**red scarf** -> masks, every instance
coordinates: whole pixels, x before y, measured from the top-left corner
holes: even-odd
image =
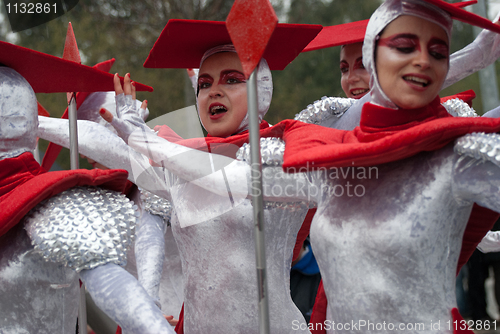
[[[0,206],[2,209],[0,212],[0,236],[4,234],[11,228],[17,224],[30,210],[40,202],[53,196],[63,191],[76,186],[99,186],[118,191],[123,191],[125,187],[127,179],[127,172],[123,170],[75,170],[51,172],[46,172],[34,159],[31,153],[26,152],[17,157],[0,160]]]
[[[153,129],[158,132],[158,136],[163,138],[171,142],[202,151],[224,155],[235,159],[237,150],[244,144],[249,142],[249,136],[248,129],[235,135],[229,136],[224,138],[220,137],[214,137],[209,134],[204,138],[200,138],[184,139],[178,135],[169,127],[165,125],[157,126]],[[265,120],[260,123],[260,137],[281,137],[282,129],[280,128],[271,127]]]
[[[363,106],[360,125],[352,131],[335,130],[315,125],[288,120],[278,123],[275,127],[281,127],[284,132],[283,138],[287,144],[284,157],[284,168],[290,170],[302,168],[310,170],[322,167],[371,166],[407,158],[423,151],[433,151],[443,147],[458,137],[473,132],[498,132],[500,128],[500,119],[476,117],[475,118],[453,117],[448,114],[437,98],[427,106],[419,109],[407,110],[396,110],[385,108],[368,103]]]

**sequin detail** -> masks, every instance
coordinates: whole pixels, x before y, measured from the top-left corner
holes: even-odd
[[[281,166],[283,163],[283,157],[285,148],[285,144],[283,140],[279,138],[271,137],[261,138],[260,139],[261,157],[261,161],[263,165],[270,166]],[[250,144],[246,143],[237,151],[236,157],[238,160],[247,162],[249,164],[251,163],[250,152]]]
[[[442,106],[448,111],[448,113],[455,117],[479,117],[479,116],[475,111],[475,110],[462,100],[461,99],[455,98],[456,99],[451,99],[443,103],[442,102]]]
[[[79,272],[84,269],[91,269],[103,264],[114,263],[122,266],[126,264],[126,253],[134,238],[136,221],[139,215],[137,208],[126,196],[117,192],[94,187],[75,187],[42,202],[32,209],[25,218],[26,223],[25,227],[34,247],[34,251],[42,255],[45,260],[63,264]]]
[[[169,201],[150,192],[141,189],[141,198],[145,211],[151,214],[156,215],[168,222],[170,222],[173,208]]]
[[[494,163],[500,166],[500,135],[493,133],[486,134],[484,133],[471,133],[457,139],[454,149],[456,153],[474,158],[478,160],[489,161]]]
[[[314,124],[318,124],[332,117],[340,118],[356,101],[356,99],[349,98],[329,97],[323,96],[320,101],[319,99],[312,104],[308,105],[306,109],[297,114],[294,119],[300,121],[307,123]]]

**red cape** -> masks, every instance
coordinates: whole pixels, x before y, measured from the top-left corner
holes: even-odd
[[[207,135],[207,137],[201,138],[184,139],[175,133],[170,127],[165,125],[161,126],[157,126],[153,129],[158,132],[158,136],[177,144],[207,152],[224,155],[235,158],[237,150],[244,144],[249,142],[249,134],[247,130],[237,134],[223,138]],[[271,127],[265,120],[260,123],[260,137],[281,137],[282,133],[282,129],[280,128]]]
[[[302,171],[333,167],[352,166],[372,166],[406,158],[423,151],[432,151],[443,147],[458,137],[473,132],[500,132],[500,119],[476,117],[472,118],[451,117],[440,103],[437,97],[431,104],[421,109],[407,110],[394,110],[384,108],[368,103],[363,106],[360,125],[352,131],[342,131],[289,120],[278,123],[275,127],[282,127],[284,131],[283,137],[286,143],[284,158],[284,168],[290,171]],[[463,244],[458,266],[457,272],[468,259],[481,239],[491,228],[500,215],[492,211],[475,205],[464,234]]]
[[[0,206],[2,209],[0,213],[0,236],[4,234],[11,228],[17,224],[28,212],[40,202],[53,196],[63,191],[76,186],[101,186],[105,188],[122,192],[125,187],[127,179],[127,172],[123,170],[75,170],[51,172],[46,172],[34,159],[31,153],[24,153],[17,157],[0,160]]]

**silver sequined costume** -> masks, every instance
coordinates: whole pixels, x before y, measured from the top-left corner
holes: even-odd
[[[79,302],[79,278],[83,281],[97,305],[128,333],[174,333],[154,303],[136,280],[117,264],[125,262],[124,253],[130,243],[136,218],[134,209],[130,201],[117,193],[104,190],[73,188],[38,204],[32,211],[26,221],[19,222],[0,237],[0,333],[74,334]],[[37,114],[36,97],[28,82],[14,70],[0,66],[0,160],[14,158],[24,152],[33,151],[36,142]]]
[[[79,272],[84,269],[91,269],[107,263],[114,263],[121,266],[126,265],[126,253],[133,240],[137,215],[136,208],[123,194],[99,188],[79,187],[67,190],[37,205],[25,218],[25,227],[32,241],[35,252],[40,254],[45,260],[60,263]]]

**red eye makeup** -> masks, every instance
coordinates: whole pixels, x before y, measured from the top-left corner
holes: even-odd
[[[223,84],[230,83],[228,84],[237,83],[245,83],[246,81],[244,74],[236,70],[225,70],[221,72],[221,73],[219,81],[219,84]]]
[[[411,52],[414,50],[420,51],[419,39],[416,35],[412,34],[399,34],[391,36],[378,40],[378,46],[384,46],[400,50],[404,52]]]

